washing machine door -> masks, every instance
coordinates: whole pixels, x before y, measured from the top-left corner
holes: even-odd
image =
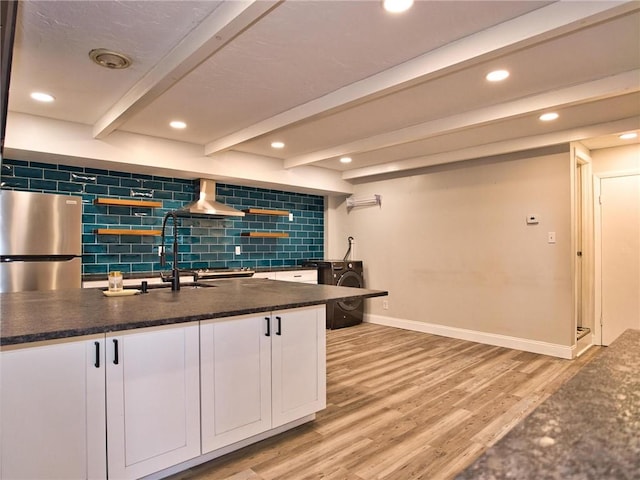
[[[362,276],[355,271],[349,270],[339,277],[336,283],[337,286],[363,288],[364,284]],[[338,306],[344,310],[351,311],[358,309],[361,305],[363,301],[361,297],[354,299],[339,301]]]

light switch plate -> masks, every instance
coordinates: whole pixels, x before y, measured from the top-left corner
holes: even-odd
[[[293,221],[293,213],[289,213],[289,220],[290,222]]]
[[[556,232],[548,232],[548,243],[551,244],[555,244],[556,242]]]
[[[235,253],[236,255],[240,255],[241,253],[241,246],[235,246]]]

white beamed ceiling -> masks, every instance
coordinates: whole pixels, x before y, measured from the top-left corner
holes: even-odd
[[[396,16],[384,12],[379,1],[86,1],[24,1],[20,2],[10,88],[6,150],[16,156],[29,157],[23,138],[12,148],[12,114],[19,114],[23,130],[29,117],[38,118],[38,129],[46,119],[92,127],[73,130],[90,133],[82,156],[91,160],[90,146],[110,141],[115,132],[191,146],[184,152],[199,152],[193,163],[204,165],[201,172],[215,177],[217,166],[233,161],[224,171],[242,177],[243,154],[254,170],[245,177],[255,183],[257,159],[263,158],[269,175],[305,168],[328,169],[339,182],[356,180],[448,162],[578,141],[599,149],[620,143],[615,134],[640,129],[640,2],[592,1],[417,1],[410,11]],[[109,70],[92,64],[87,53],[94,48],[107,48],[127,54],[134,62],[127,70]],[[507,68],[512,74],[505,82],[490,84],[484,78],[489,70]],[[35,90],[49,92],[57,98],[53,104],[37,104],[28,97]],[[547,110],[561,114],[556,122],[541,123],[537,117]],[[189,124],[185,130],[172,130],[168,124],[176,118]],[[269,144],[276,139],[287,143],[283,150],[273,150]],[[65,144],[57,141],[55,155],[64,155]],[[344,154],[354,159],[349,165],[337,161]],[[77,136],[68,150],[77,153]],[[180,172],[180,165],[162,167]]]

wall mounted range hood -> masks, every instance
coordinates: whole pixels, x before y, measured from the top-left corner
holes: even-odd
[[[179,215],[196,215],[220,217],[225,217],[229,216],[240,217],[245,216],[244,212],[216,201],[216,181],[209,179],[199,179],[199,192],[197,200],[175,211]]]

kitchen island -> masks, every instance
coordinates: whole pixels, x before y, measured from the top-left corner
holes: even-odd
[[[382,291],[247,278],[215,280],[197,288],[184,285],[179,292],[164,288],[130,296],[106,297],[101,289],[79,289],[45,292],[25,292],[0,295],[2,345],[0,368],[0,394],[3,407],[0,413],[1,478],[160,478],[313,420],[316,412],[326,407],[325,304],[330,301],[387,295]]]

